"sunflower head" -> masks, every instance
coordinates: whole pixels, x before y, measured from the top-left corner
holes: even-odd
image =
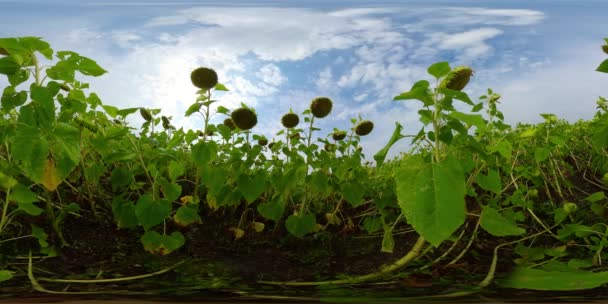
[[[234,122],[231,118],[226,118],[223,123],[226,126],[231,130],[233,130],[237,127],[236,126]]]
[[[344,139],[347,135],[346,131],[336,131],[332,133],[332,139],[336,141],[339,141]]]
[[[373,129],[374,125],[372,121],[368,120],[363,120],[356,125],[355,129],[355,133],[360,136],[364,136],[370,134]]]
[[[314,99],[313,99],[312,103],[311,101],[310,109],[314,117],[321,118],[325,117],[331,112],[332,106],[332,102],[329,98],[325,97],[319,97]]]
[[[212,69],[204,67],[200,67],[191,72],[191,80],[194,86],[204,90],[208,90],[213,88],[217,85],[218,81],[218,76],[216,72]]]
[[[258,144],[261,146],[266,146],[268,143],[268,139],[264,137],[258,139]]]
[[[465,88],[473,74],[473,70],[467,66],[459,66],[450,71],[446,77],[441,81],[440,87],[444,87],[453,90],[460,91]]]
[[[248,130],[253,128],[257,123],[257,116],[255,112],[251,109],[246,107],[242,107],[231,112],[231,118],[234,123],[239,129],[244,130]]]
[[[324,146],[325,151],[330,152],[332,152],[336,151],[336,145],[334,144],[328,143],[327,142]]]
[[[299,118],[297,114],[291,112],[286,114],[281,118],[281,122],[284,127],[288,128],[292,128],[298,125],[299,121]]]

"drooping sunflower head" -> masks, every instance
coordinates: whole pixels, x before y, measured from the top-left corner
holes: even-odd
[[[372,121],[368,120],[363,120],[356,125],[355,129],[355,133],[360,136],[364,136],[370,134],[373,129],[374,125]]]
[[[453,90],[460,91],[465,88],[473,74],[473,70],[467,66],[459,66],[450,71],[446,77],[441,81],[440,87],[447,88]]]
[[[325,117],[331,112],[332,108],[332,102],[329,98],[325,97],[317,97],[311,102],[310,109],[314,117],[321,118]]]
[[[145,121],[150,122],[153,118],[151,114],[148,110],[144,108],[140,108],[139,113],[140,111],[140,114]]]
[[[336,131],[332,133],[332,139],[336,141],[339,141],[344,139],[347,135],[346,131]]]
[[[208,90],[215,87],[218,82],[218,76],[216,72],[212,69],[204,67],[200,67],[191,72],[191,80],[194,86],[204,90]]]
[[[297,114],[291,112],[282,116],[281,121],[282,125],[287,128],[292,128],[298,125],[299,123],[299,118]]]
[[[258,139],[258,144],[261,146],[266,146],[268,143],[268,139],[264,137]]]
[[[251,109],[246,107],[242,107],[231,112],[231,118],[234,123],[239,129],[244,130],[248,130],[253,128],[257,123],[257,116],[255,112]]]
[[[234,130],[236,127],[236,125],[235,125],[233,120],[230,118],[226,118],[223,123],[226,126],[231,130]]]

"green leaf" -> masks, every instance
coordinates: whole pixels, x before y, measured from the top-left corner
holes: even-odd
[[[18,128],[13,141],[11,152],[18,165],[27,177],[36,183],[41,183],[43,179],[44,169],[46,165],[48,153],[48,142],[41,132],[37,128],[27,125],[23,125]]]
[[[189,224],[197,223],[201,224],[202,222],[201,218],[198,213],[198,205],[187,204],[178,208],[173,218],[176,223],[183,227],[191,225]]]
[[[171,161],[167,167],[169,179],[173,181],[175,181],[179,176],[183,175],[185,171],[185,167],[184,164],[176,161]]]
[[[606,197],[603,191],[599,191],[592,194],[584,199],[592,203],[597,202],[606,198]]]
[[[511,236],[524,234],[526,230],[517,226],[515,222],[506,218],[499,213],[496,209],[486,206],[481,213],[480,224],[482,228],[491,234],[495,236]]]
[[[38,196],[26,187],[20,184],[16,184],[11,190],[9,200],[18,203],[18,209],[23,211],[30,215],[37,216],[41,214],[44,211],[33,203],[39,201]]]
[[[44,230],[36,225],[32,224],[31,225],[31,231],[32,229],[31,235],[35,237],[38,241],[40,246],[44,248],[49,246],[48,241],[47,243],[48,236],[44,231]]]
[[[385,146],[385,147],[376,153],[373,157],[376,162],[376,167],[381,167],[386,158],[388,152],[393,145],[398,141],[404,137],[401,133],[402,129],[403,131],[403,127],[400,123],[396,122],[395,123],[395,128],[391,137],[389,141]]]
[[[466,213],[464,196],[466,192],[465,178],[463,170],[456,159],[449,157],[438,163],[426,163],[421,155],[416,155],[404,159],[395,171],[396,191],[399,205],[409,224],[424,238],[436,247],[449,237],[464,222]]]
[[[147,230],[163,222],[170,214],[172,210],[171,203],[166,200],[155,200],[149,195],[145,194],[139,198],[135,207],[135,213],[138,220],[141,225]]]
[[[301,238],[307,234],[313,231],[316,224],[316,220],[313,214],[307,213],[309,214],[297,215],[292,214],[288,217],[285,223],[286,229],[287,227],[288,232],[297,237]]]
[[[16,73],[20,70],[21,67],[19,63],[17,63],[13,57],[0,57],[0,74],[8,75],[12,75]]]
[[[1,99],[2,107],[5,112],[9,112],[11,110],[24,104],[27,100],[27,92],[23,91],[17,92],[13,86],[7,86],[4,90]]]
[[[112,190],[115,191],[128,186],[133,182],[135,181],[133,176],[129,169],[128,169],[124,167],[118,167],[113,170],[112,171],[111,176],[111,180]]]
[[[185,241],[184,235],[177,231],[172,233],[171,235],[162,235],[155,231],[147,231],[140,239],[143,245],[145,250],[153,254],[166,255],[178,249],[184,245]]]
[[[164,198],[171,202],[177,200],[179,197],[182,191],[182,187],[178,184],[169,182],[163,179],[160,183],[161,189],[164,195]]]
[[[218,151],[218,145],[213,141],[209,141],[207,142],[200,142],[193,146],[192,147],[192,157],[195,163],[200,167],[204,167],[211,162],[216,159]]]
[[[24,82],[28,79],[30,74],[28,70],[22,69],[11,75],[8,75],[8,79],[10,84],[14,87],[15,87]]]
[[[606,73],[608,73],[608,59],[606,59],[600,64],[596,70],[596,71]]]
[[[265,190],[266,184],[265,176],[262,174],[257,174],[251,177],[244,175],[239,176],[237,183],[238,189],[239,191],[247,201],[248,203],[252,203],[263,194]]]
[[[341,192],[345,200],[350,203],[354,207],[356,207],[363,203],[363,197],[365,193],[365,187],[358,182],[354,181],[351,181],[340,184]]]
[[[437,79],[438,79],[447,75],[451,70],[450,66],[448,62],[439,62],[432,64],[427,70],[427,72],[433,76]]]
[[[508,160],[510,160],[512,155],[513,148],[511,144],[508,140],[507,141],[506,139],[499,142],[495,145],[489,148],[489,151],[493,153],[493,152],[497,152],[502,156]]]
[[[0,270],[0,282],[6,281],[12,279],[13,276],[11,271],[5,270]]]
[[[228,89],[222,84],[218,83],[218,85],[217,83],[214,89],[217,91],[229,91],[229,89]]]
[[[496,194],[500,194],[502,190],[502,183],[499,175],[497,171],[493,169],[489,169],[488,175],[484,175],[480,173],[476,176],[476,180],[478,185],[483,189],[492,192]]]
[[[80,162],[80,133],[78,128],[72,126],[64,123],[57,123],[49,142],[49,148],[55,161],[56,169],[56,173],[59,179],[64,181]]]
[[[202,106],[202,103],[194,103],[189,107],[185,113],[185,116],[188,117],[194,113],[199,111]]]
[[[480,130],[485,130],[487,129],[487,125],[485,121],[481,115],[479,114],[468,114],[460,112],[454,111],[448,114],[448,116],[449,116],[456,119],[461,121],[469,125],[477,127]]]
[[[118,228],[134,228],[138,225],[138,220],[135,211],[135,205],[133,202],[126,200],[120,196],[115,196],[112,202],[112,211],[114,219],[117,224]]]
[[[550,155],[551,153],[551,149],[547,147],[539,147],[541,148],[536,148],[534,152],[535,161],[540,163],[547,159]]]
[[[280,198],[281,197],[277,195],[274,199],[266,203],[261,203],[257,205],[257,210],[260,215],[267,219],[272,220],[276,222],[280,219],[284,212],[285,207]]]
[[[425,80],[421,80],[414,84],[409,92],[405,92],[395,97],[394,96],[394,100],[409,100],[414,99],[419,100],[423,102],[424,106],[429,106],[433,104],[433,100],[431,94],[429,90],[429,82]]]
[[[599,272],[573,271],[568,272],[556,271],[547,271],[535,269],[531,269],[524,267],[518,267],[505,279],[499,282],[500,287],[521,289],[542,290],[579,290],[595,288],[608,283],[608,272]]]
[[[37,202],[39,201],[38,196],[27,187],[21,184],[16,184],[11,190],[9,198],[10,201],[13,201],[19,203],[32,203]]]

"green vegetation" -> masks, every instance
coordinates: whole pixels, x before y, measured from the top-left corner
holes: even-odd
[[[204,123],[199,130],[176,129],[160,109],[140,108],[121,109],[103,103],[75,74],[97,77],[107,72],[94,61],[71,51],[54,52],[47,43],[36,37],[0,38],[0,71],[9,81],[1,96],[0,147],[0,282],[6,286],[31,285],[36,291],[58,293],[113,292],[112,286],[97,290],[89,285],[142,280],[176,271],[180,285],[154,286],[177,292],[198,289],[245,290],[250,286],[316,287],[319,294],[336,296],[342,289],[329,292],[324,286],[403,282],[414,287],[428,281],[437,286],[459,280],[479,291],[495,283],[498,287],[543,290],[572,290],[596,288],[607,283],[608,211],[608,100],[599,97],[595,118],[571,124],[551,114],[542,114],[543,123],[507,125],[499,108],[500,95],[490,89],[476,102],[464,92],[474,73],[470,66],[451,68],[447,61],[434,64],[427,68],[436,85],[423,79],[393,99],[399,102],[417,102],[423,127],[417,134],[405,135],[399,122],[385,148],[373,155],[376,164],[368,163],[359,144],[362,136],[374,136],[374,123],[361,117],[351,120],[352,128],[321,135],[314,122],[331,114],[333,102],[329,97],[316,97],[302,114],[286,113],[275,121],[285,127],[270,140],[256,133],[257,113],[245,104],[234,110],[221,106],[221,91],[228,91],[211,68],[193,68],[191,79],[198,96],[184,116],[201,115]],[[411,149],[387,161],[387,153],[397,141],[411,138]],[[290,272],[291,265],[273,266],[291,247],[300,272]],[[83,273],[55,273],[72,258],[84,264]],[[245,269],[242,256],[229,257],[229,252],[238,252],[260,263],[253,271]],[[125,119],[138,111],[144,121],[140,128],[129,126]],[[64,289],[62,284],[86,283],[89,288]],[[343,260],[346,266],[335,273],[331,263]],[[41,67],[38,56],[55,61],[51,66]],[[608,58],[596,70],[608,74]],[[131,267],[145,260],[147,271]],[[214,125],[213,115],[225,115]],[[200,258],[196,263],[189,260],[196,253]],[[347,265],[362,265],[349,272]],[[110,243],[100,251],[102,241]]]

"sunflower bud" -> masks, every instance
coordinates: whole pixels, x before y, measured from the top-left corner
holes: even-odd
[[[236,125],[235,125],[233,120],[230,118],[226,118],[223,123],[226,126],[231,130],[234,130],[236,127]]]
[[[194,86],[204,90],[208,90],[213,88],[217,85],[218,81],[218,76],[216,72],[212,69],[203,67],[201,67],[194,70],[191,74],[191,80]]]
[[[344,131],[336,131],[332,133],[332,136],[333,140],[337,141],[342,140],[347,136],[347,133]]]
[[[450,72],[448,74],[441,82],[440,87],[444,87],[453,90],[460,91],[465,88],[473,74],[473,70],[469,67],[465,66],[460,66],[455,68]]]
[[[60,84],[60,89],[64,91],[69,92],[71,89],[68,85],[64,84]]]
[[[322,118],[327,116],[331,111],[332,107],[332,102],[329,98],[325,97],[319,97],[314,99],[311,103],[310,109],[313,115],[318,118]]]
[[[373,122],[372,122],[368,120],[364,120],[364,121],[359,122],[355,128],[355,133],[360,136],[364,136],[370,134],[374,127]]]
[[[140,108],[140,114],[145,121],[150,122],[153,118],[151,114],[148,110],[144,108]]]
[[[268,140],[265,138],[262,138],[258,139],[258,144],[261,146],[266,146],[268,144]]]
[[[334,152],[336,149],[336,145],[334,144],[328,144],[330,143],[326,144],[325,145],[324,147],[325,151],[330,152]]]
[[[602,46],[602,51],[603,49],[604,53],[608,54],[608,44]]]
[[[299,118],[297,114],[291,112],[286,114],[281,118],[281,121],[284,127],[288,128],[292,128],[298,125],[299,122]]]
[[[232,120],[237,127],[242,130],[248,130],[254,127],[257,123],[257,116],[254,111],[246,107],[242,107],[233,111],[231,115]]]

